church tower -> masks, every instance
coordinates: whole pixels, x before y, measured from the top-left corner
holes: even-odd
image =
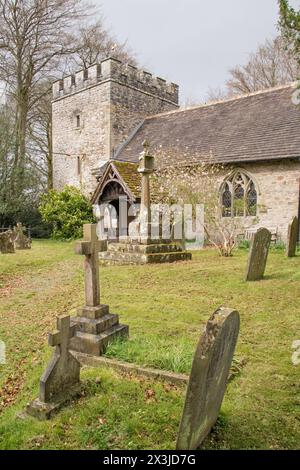
[[[178,108],[178,86],[127,64],[123,64],[116,59],[110,58],[56,82],[53,85],[52,119],[53,135],[53,168],[54,188],[61,190],[66,185],[70,185],[80,188],[88,196],[92,194],[96,185],[96,180],[92,173],[95,168],[100,168],[104,163],[113,158],[120,145],[138,128],[146,117]]]

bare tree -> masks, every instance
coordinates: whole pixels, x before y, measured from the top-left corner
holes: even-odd
[[[0,78],[6,83],[9,96],[15,100],[15,138],[14,167],[21,179],[23,173],[26,157],[26,141],[29,113],[45,92],[44,88],[41,95],[39,86],[46,76],[49,77],[57,67],[64,55],[74,52],[74,46],[71,32],[76,21],[85,14],[85,6],[81,0],[0,0]]]
[[[28,121],[28,132],[27,157],[33,165],[36,165],[40,172],[45,185],[48,190],[53,188],[53,157],[52,134],[52,107],[51,103],[52,95],[52,85],[50,80],[45,81],[40,86],[39,92],[40,98],[35,105],[30,111]]]
[[[209,104],[211,103],[225,100],[234,96],[233,92],[220,87],[218,88],[210,88],[207,93],[206,96],[205,104]]]
[[[204,218],[203,227],[205,234],[206,241],[217,249],[220,255],[225,257],[232,256],[233,251],[237,244],[237,234],[242,231],[242,223],[240,218],[234,217],[222,217],[222,207],[220,197],[220,184],[230,169],[214,162],[213,156],[194,154],[192,158],[185,153],[173,148],[166,150],[160,149],[155,151],[156,159],[156,169],[151,182],[154,189],[155,199],[155,203],[174,205],[190,204],[195,208],[196,204],[202,204],[204,208]]]
[[[127,62],[136,63],[126,44],[119,44],[104,27],[101,20],[91,25],[92,13],[99,13],[84,0],[0,0],[0,83],[5,83],[5,95],[11,111],[9,117],[10,133],[2,131],[2,138],[7,137],[8,152],[2,152],[1,161],[1,176],[9,173],[9,178],[4,179],[7,183],[0,192],[0,207],[5,196],[7,200],[12,200],[12,194],[18,206],[32,190],[38,198],[41,190],[52,188],[52,166],[53,154],[52,150],[51,81],[61,76],[72,67],[77,69],[86,67],[97,61],[104,59],[108,55],[112,55]],[[11,188],[11,195],[7,191],[7,187]]]
[[[78,50],[71,58],[71,64],[77,67],[86,68],[91,65],[111,56],[112,56],[126,63],[130,63],[136,65],[137,61],[132,51],[127,46],[126,42],[122,44],[118,42],[110,32],[104,26],[103,18],[94,23],[85,25],[79,28],[76,40],[78,46]]]
[[[267,40],[265,44],[259,47],[257,51],[250,55],[249,62],[244,66],[237,66],[230,70],[231,78],[227,81],[226,86],[229,94],[240,94],[249,93],[286,84],[295,81],[299,76],[299,66],[293,55],[287,45],[286,41],[280,36],[273,40]]]

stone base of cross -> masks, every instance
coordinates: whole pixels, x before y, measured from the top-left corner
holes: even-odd
[[[76,326],[70,324],[70,316],[57,317],[57,331],[49,336],[49,345],[55,347],[55,351],[45,371],[40,380],[40,387],[39,398],[27,405],[26,413],[40,420],[48,419],[67,402],[79,394],[81,388],[80,383],[80,364],[74,356],[69,351],[71,338],[76,334]]]
[[[77,254],[84,255],[85,289],[85,305],[78,309],[76,318],[72,318],[72,324],[76,325],[77,329],[75,336],[71,341],[71,349],[78,352],[98,356],[103,354],[109,342],[117,336],[129,336],[129,326],[119,324],[119,319],[118,315],[110,313],[108,305],[101,305],[100,300],[99,254],[99,252],[106,250],[106,242],[98,240],[96,224],[86,224],[84,227],[84,237],[82,241],[76,242],[75,251]]]

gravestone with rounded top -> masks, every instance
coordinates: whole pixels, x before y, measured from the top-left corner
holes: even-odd
[[[286,256],[289,257],[295,257],[296,255],[297,242],[298,242],[299,229],[298,218],[295,216],[289,225],[288,229],[288,233],[286,251]]]
[[[211,317],[208,322],[205,330],[199,341],[194,357],[182,416],[177,439],[177,450],[196,450],[210,432],[218,417],[225,392],[230,369],[239,333],[240,319],[238,312],[227,308],[219,308]]]
[[[266,267],[267,260],[271,241],[271,232],[265,228],[260,228],[253,236],[251,243],[246,272],[246,281],[255,281],[263,279]]]

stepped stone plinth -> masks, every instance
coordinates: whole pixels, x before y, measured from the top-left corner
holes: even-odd
[[[101,252],[99,255],[100,264],[105,265],[139,265],[155,263],[168,263],[180,261],[187,261],[192,259],[192,254],[182,249],[180,244],[170,240],[161,239],[159,240],[148,240],[147,243],[141,243],[133,241],[108,242],[107,252]]]

